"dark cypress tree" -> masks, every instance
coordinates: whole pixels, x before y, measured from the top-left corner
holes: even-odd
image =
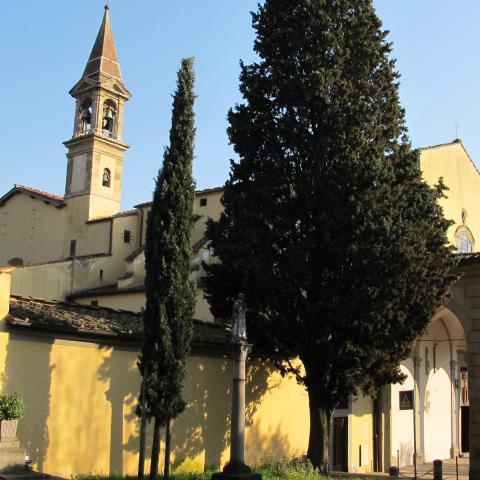
[[[206,291],[215,317],[228,318],[236,293],[245,292],[250,335],[257,345],[268,350],[297,354],[305,367],[301,371],[285,359],[280,371],[293,374],[308,391],[310,410],[309,459],[324,472],[328,471],[328,445],[331,415],[340,400],[361,391],[374,394],[380,386],[403,379],[398,364],[408,356],[413,340],[424,331],[437,307],[444,301],[453,278],[448,274],[455,261],[445,235],[449,225],[436,201],[443,192],[442,184],[432,189],[421,179],[418,152],[411,149],[398,96],[398,76],[390,56],[391,48],[370,0],[267,0],[253,16],[258,62],[241,66],[240,89],[245,101],[229,112],[229,137],[241,161],[232,163],[230,177],[225,186],[223,198],[224,211],[218,222],[209,222],[207,235],[220,262],[207,266]]]
[[[194,223],[193,205],[195,192],[192,171],[195,132],[194,123],[194,82],[193,59],[184,59],[178,74],[177,89],[174,96],[170,137],[170,146],[165,150],[163,165],[157,178],[152,207],[147,224],[145,255],[146,279],[146,305],[144,317],[144,341],[139,366],[142,373],[146,372],[144,389],[146,405],[145,414],[155,420],[150,479],[157,479],[160,441],[160,429],[185,409],[185,403],[182,398],[182,387],[185,375],[185,363],[190,346],[195,299],[195,287],[189,279],[191,256],[191,233]]]

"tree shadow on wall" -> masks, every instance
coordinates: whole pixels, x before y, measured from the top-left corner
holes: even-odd
[[[43,471],[49,444],[49,436],[47,424],[50,412],[50,393],[52,372],[55,366],[51,364],[51,353],[53,340],[44,338],[23,336],[12,333],[9,336],[5,371],[3,377],[4,391],[8,393],[18,392],[25,399],[25,414],[18,424],[17,436],[20,441],[20,446],[25,449],[39,471]]]
[[[101,348],[105,351],[104,359],[98,371],[99,380],[105,381],[109,386],[105,393],[106,398],[111,407],[109,474],[124,475],[124,449],[138,452],[138,443],[134,449],[129,448],[130,440],[126,446],[124,442],[124,429],[129,427],[132,421],[136,422],[137,418],[134,412],[140,387],[140,377],[136,363],[138,351],[130,349],[110,346]]]
[[[194,459],[200,455],[204,454],[204,469],[217,468],[229,458],[224,458],[224,453],[229,445],[230,431],[231,395],[232,377],[232,362],[226,359],[199,357],[192,357],[188,367],[189,380],[184,387],[184,397],[188,403],[187,409],[176,419],[172,428],[172,449],[174,456],[173,468],[180,467],[186,459]],[[246,392],[246,428],[252,425],[254,416],[263,397],[268,390],[275,387],[268,381],[274,368],[267,363],[249,361],[247,365]]]
[[[182,468],[190,470],[199,470],[210,467],[217,467],[224,461],[229,461],[223,456],[229,444],[232,372],[231,362],[225,358],[198,356],[190,356],[187,362],[187,375],[183,392],[188,407],[172,424],[172,468]],[[140,386],[140,375],[136,366],[137,353],[130,350],[113,349],[110,355],[106,355],[99,371],[99,378],[110,385],[105,394],[112,407],[110,443],[110,472],[119,474],[132,473],[133,465],[125,470],[124,453],[138,453],[139,445],[139,420],[135,413]],[[274,369],[270,364],[261,362],[249,362],[247,370],[246,413],[246,426],[251,425],[258,405],[266,392],[275,387],[269,379]],[[151,424],[147,431],[147,463],[150,456]],[[256,437],[253,431],[250,436]],[[161,454],[163,459],[163,447]]]

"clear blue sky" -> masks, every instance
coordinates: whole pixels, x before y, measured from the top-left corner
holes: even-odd
[[[171,109],[171,95],[175,87],[176,72],[182,57],[196,57],[197,87],[197,134],[194,173],[199,189],[222,185],[227,177],[232,153],[226,134],[226,113],[240,98],[238,91],[239,59],[249,62],[254,58],[252,47],[254,37],[249,12],[256,8],[257,0],[147,0],[141,1],[111,0],[111,20],[125,83],[133,94],[125,112],[124,139],[131,146],[125,161],[122,208],[127,209],[136,203],[149,200],[168,137]],[[95,0],[24,0],[17,2],[3,2],[0,33],[1,84],[2,112],[0,116],[0,194],[6,193],[16,182],[62,195],[64,191],[66,160],[63,142],[72,136],[74,101],[68,94],[69,89],[80,79],[103,16],[103,1]],[[407,123],[414,146],[424,146],[452,141],[455,137],[455,121],[459,124],[459,135],[475,161],[480,162],[479,111],[480,107],[479,78],[479,33],[480,4],[479,0],[373,0],[394,44],[394,54],[401,75],[401,100],[407,111]]]

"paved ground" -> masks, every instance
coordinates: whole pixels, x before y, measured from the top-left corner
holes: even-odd
[[[457,480],[455,460],[448,459],[443,461],[443,480]],[[418,480],[433,480],[433,463],[428,463],[417,467],[417,476]],[[458,458],[458,480],[468,480],[469,460],[468,458]],[[413,477],[413,467],[402,467],[400,470],[402,477],[412,479]]]

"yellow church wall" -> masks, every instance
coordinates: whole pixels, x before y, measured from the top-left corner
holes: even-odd
[[[0,334],[0,351],[6,353],[0,356],[0,371],[4,390],[21,392],[26,402],[26,415],[19,423],[18,438],[39,470],[66,477],[80,473],[103,473],[136,474],[138,443],[138,422],[134,412],[141,380],[136,365],[138,350],[130,348],[4,332]],[[202,471],[205,467],[223,465],[228,459],[231,364],[228,359],[193,356],[188,359],[184,396],[188,408],[174,422],[172,428],[172,459],[175,470]],[[305,453],[308,439],[308,403],[305,391],[291,379],[282,379],[269,363],[250,362],[247,374],[246,461],[254,465],[267,455],[274,459]]]
[[[133,292],[131,293],[127,293],[111,295],[91,295],[87,297],[81,297],[76,299],[75,302],[83,305],[90,305],[96,301],[98,306],[126,310],[134,312],[141,312],[145,307],[145,303],[146,301],[144,292]],[[209,305],[202,290],[197,289],[196,298],[196,306],[194,318],[206,322],[213,322],[214,319],[210,311]]]
[[[480,242],[480,216],[475,214],[480,200],[480,175],[461,143],[452,144],[436,147],[421,150],[420,161],[423,176],[428,183],[432,185],[437,183],[440,176],[442,176],[446,185],[450,189],[445,193],[448,198],[439,200],[444,210],[445,217],[454,221],[448,232],[448,237],[451,243],[455,246],[455,231],[462,223],[462,209],[466,210],[467,214],[466,225],[470,230],[476,242]],[[478,251],[479,244],[474,248]]]
[[[130,293],[102,296],[94,295],[86,297],[77,298],[74,302],[84,305],[91,305],[93,301],[97,302],[98,306],[111,308],[136,312],[140,312],[145,306],[145,294],[141,292],[139,293]]]
[[[125,266],[124,259],[134,250],[139,246],[139,239],[137,236],[137,226],[140,216],[136,213],[131,215],[118,217],[113,219],[112,244],[112,254],[115,260],[119,265],[123,273]],[[124,234],[125,230],[131,231],[131,239],[129,244],[124,241]]]
[[[70,257],[70,244],[71,240],[76,240],[76,256],[82,256],[109,253],[110,247],[110,230],[111,228],[110,221],[106,221],[95,223],[86,223],[87,219],[85,212],[87,211],[88,199],[85,195],[69,199],[66,207],[66,226],[64,252],[64,258]]]
[[[13,258],[21,258],[25,264],[44,262],[59,259],[63,248],[63,239],[65,215],[64,208],[60,209],[51,204],[47,204],[41,199],[21,193],[8,199],[6,203],[0,207],[0,265],[5,264]]]
[[[0,267],[0,332],[2,329],[4,319],[8,313],[9,309],[9,304],[11,284],[11,272],[13,269],[13,267]]]
[[[372,415],[373,407],[372,397],[360,395],[352,402],[349,418],[349,463],[352,472],[373,472],[373,419]]]
[[[210,218],[217,220],[223,210],[220,200],[222,195],[222,191],[215,191],[203,193],[201,191],[196,194],[194,206],[194,210],[197,215],[200,215],[200,219],[196,223],[192,233],[192,244],[194,244],[200,240],[204,235],[206,227],[206,220]],[[200,204],[200,200],[205,198],[207,201],[207,205],[202,207]]]
[[[222,191],[216,189],[211,191],[205,190],[196,192],[194,203],[194,213],[200,216],[199,220],[196,223],[192,232],[192,244],[194,244],[200,240],[204,235],[205,229],[205,223],[208,218],[218,219],[223,209],[220,200],[222,195]],[[146,228],[148,215],[151,209],[150,205],[140,207],[143,212],[142,230],[141,235],[143,244],[145,243],[146,233]],[[200,200],[205,198],[207,199],[207,206],[200,206]]]
[[[195,318],[207,322],[213,322],[214,318],[210,310],[210,306],[208,302],[204,297],[204,293],[202,289],[197,289],[196,294],[196,299]]]
[[[49,300],[64,300],[66,296],[75,291],[107,285],[115,282],[118,277],[122,272],[122,266],[115,262],[112,256],[97,257],[72,260],[68,260],[19,268],[13,272],[12,281],[12,293],[20,296],[41,298]],[[102,270],[103,280],[99,277]]]
[[[81,297],[76,299],[75,302],[83,305],[90,305],[96,301],[98,306],[126,310],[134,312],[141,312],[145,307],[145,293],[141,292],[134,292],[132,293],[127,293],[111,295],[93,295],[86,297]],[[209,304],[205,298],[202,290],[197,289],[196,300],[196,306],[194,318],[198,320],[209,322],[213,322],[214,319],[210,311]]]

